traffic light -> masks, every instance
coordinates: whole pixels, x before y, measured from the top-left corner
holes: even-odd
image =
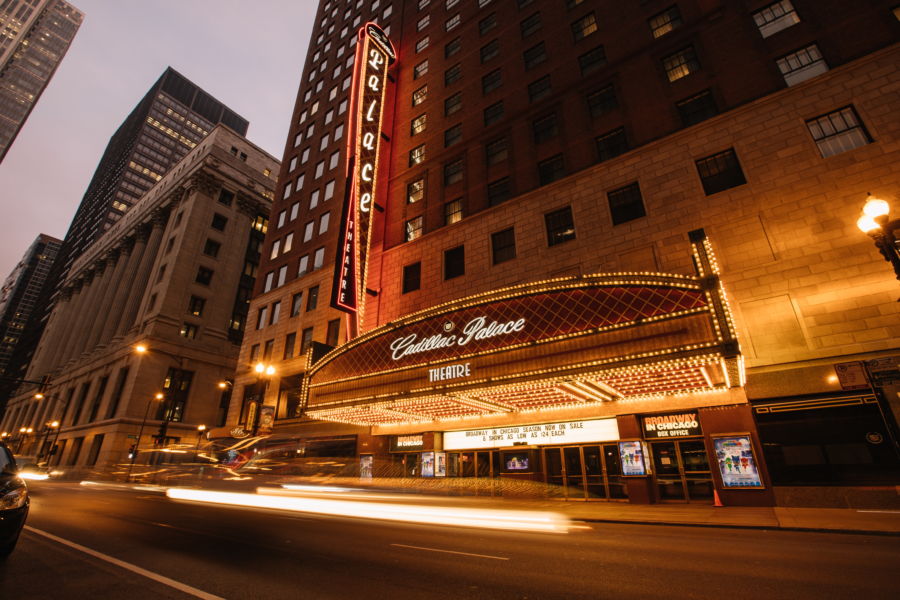
[[[162,422],[159,428],[158,435],[157,433],[158,442],[161,442],[162,439],[166,437],[168,422],[167,420]]]
[[[129,459],[134,458],[137,448],[137,444],[132,444],[129,449],[129,453],[128,457]],[[55,447],[54,450],[55,452]]]

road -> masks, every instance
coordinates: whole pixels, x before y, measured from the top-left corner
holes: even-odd
[[[28,482],[33,497],[28,526],[11,558],[0,562],[0,587],[3,598],[163,598],[192,599],[365,598],[369,599],[448,598],[546,599],[601,598],[731,598],[797,599],[896,598],[900,573],[900,538],[893,537],[619,524],[583,524],[567,533],[532,533],[407,524],[185,502],[152,492],[101,488],[66,482]]]

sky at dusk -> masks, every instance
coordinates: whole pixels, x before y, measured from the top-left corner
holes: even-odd
[[[6,277],[38,234],[44,233],[63,239],[111,136],[169,65],[250,122],[247,138],[280,160],[301,75],[317,5],[314,0],[70,0],[86,17],[68,52],[0,166],[0,280]]]

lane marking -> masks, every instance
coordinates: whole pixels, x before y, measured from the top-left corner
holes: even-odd
[[[183,592],[205,600],[224,600],[223,598],[192,587],[161,575],[157,574],[123,561],[53,535],[26,525],[24,529],[80,551],[123,568]]]
[[[391,544],[392,546],[431,551],[461,555],[471,556],[499,560],[510,560],[510,558],[492,556],[453,551],[420,547],[398,544]]]

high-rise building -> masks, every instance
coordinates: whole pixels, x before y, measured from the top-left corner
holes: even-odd
[[[127,215],[128,211],[189,152],[203,141],[216,124],[223,123],[242,136],[246,135],[249,125],[247,121],[174,70],[169,67],[112,136],[72,222],[49,274],[47,282],[36,303],[7,369],[10,377],[24,377],[71,265],[94,241]],[[12,393],[8,385],[0,387],[0,398]]]
[[[0,90],[0,162],[2,162],[33,108],[50,81],[69,48],[84,18],[84,13],[62,0],[4,0],[0,6]]]
[[[888,0],[852,5],[834,0],[759,0],[741,3],[706,0],[600,2],[589,0],[333,0],[320,3],[288,136],[251,316],[236,376],[229,424],[253,429],[261,407],[275,412],[275,433],[298,436],[298,450],[320,439],[318,465],[327,440],[356,440],[358,463],[330,474],[444,476],[448,487],[520,493],[528,480],[538,495],[585,500],[711,502],[717,494],[728,505],[878,506],[900,479],[898,415],[900,324],[897,275],[879,253],[899,264],[893,234],[900,224],[862,220],[869,236],[855,226],[868,192],[879,199],[866,213],[900,209],[897,123],[900,118],[900,11]],[[277,304],[290,307],[290,318],[271,324],[263,317]],[[276,373],[272,382],[258,382],[251,368],[260,361]],[[346,448],[333,448],[345,466]]]
[[[179,451],[197,444],[200,424],[210,427],[224,424],[231,388],[219,386],[234,372],[278,168],[278,161],[221,123],[135,203],[127,215],[104,233],[72,265],[29,371],[29,379],[39,380],[52,375],[38,397],[38,386],[21,385],[1,421],[0,432],[11,432],[23,454],[47,457],[53,443],[59,444],[51,464],[74,476],[86,470],[121,472],[133,444],[138,446],[137,466],[171,461],[150,438],[161,433],[166,443],[182,444]],[[34,430],[23,437],[22,428]]]
[[[0,374],[3,373],[40,291],[44,285],[50,267],[56,256],[62,241],[47,235],[41,234],[35,239],[19,262],[4,282],[0,294],[0,359]],[[4,407],[0,407],[1,415]]]

